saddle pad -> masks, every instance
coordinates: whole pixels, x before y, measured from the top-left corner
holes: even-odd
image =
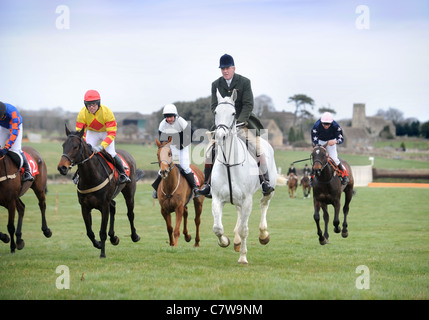
[[[191,167],[191,170],[193,173],[195,181],[197,186],[200,187],[201,185],[198,177],[194,170],[193,171]]]
[[[120,158],[124,167],[126,175],[129,177],[130,175],[130,169],[128,164],[124,159],[118,152],[117,154]],[[101,153],[98,153],[106,162],[110,168],[111,170],[115,172],[115,177],[116,179],[118,175],[117,170],[114,170],[114,164],[106,159]]]
[[[26,157],[29,164],[30,169],[32,176],[35,176],[40,173],[39,172],[37,162],[33,159],[31,155],[24,151],[23,151]],[[24,168],[22,166],[20,170],[21,174],[25,173],[24,172]]]

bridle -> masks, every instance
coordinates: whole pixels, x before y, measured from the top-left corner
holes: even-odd
[[[77,165],[79,165],[83,164],[88,161],[93,157],[95,153],[93,151],[92,154],[90,156],[79,162],[75,162],[71,157],[66,154],[62,154],[62,157],[65,157],[70,163],[69,169]],[[75,137],[79,138],[80,142],[79,152],[80,158],[83,158],[83,141],[82,137],[79,136],[74,134],[71,134],[67,137]]]

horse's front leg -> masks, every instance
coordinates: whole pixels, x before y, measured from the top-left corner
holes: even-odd
[[[170,246],[174,246],[173,233],[173,229],[171,221],[171,213],[164,209],[161,209],[161,213],[166,223],[167,230],[169,238],[169,242]]]
[[[336,201],[335,200],[334,207],[334,221],[333,219],[334,231],[335,233],[339,233],[341,232],[341,228],[339,226],[340,223],[339,216],[341,205],[340,200]]]
[[[319,214],[321,206],[319,202],[315,199],[314,200],[314,213],[313,217],[315,221],[317,229],[317,233],[319,237],[319,243],[322,245],[324,245],[329,242],[324,238],[322,231],[320,227],[320,214]]]
[[[15,253],[16,246],[15,239],[15,228],[14,221],[16,208],[16,204],[14,200],[9,203],[8,210],[8,223],[7,228],[9,233],[10,239],[10,247],[11,253]]]
[[[321,205],[323,206],[321,206],[324,214],[323,213],[324,225],[325,225],[324,232],[324,236],[326,240],[326,243],[329,243],[328,223],[329,223],[329,215],[326,202]]]
[[[352,189],[351,191],[347,191],[345,194],[345,203],[343,207],[344,219],[343,223],[342,236],[344,238],[348,237],[348,225],[347,220],[349,209],[349,205],[352,198],[353,193]]]
[[[17,199],[16,204],[16,208],[18,212],[18,221],[17,228],[15,233],[16,237],[16,245],[18,250],[22,250],[24,248],[25,244],[24,240],[22,238],[22,228],[23,220],[25,209],[25,204],[20,200],[22,199]]]
[[[214,219],[213,230],[215,234],[218,238],[218,242],[219,246],[224,247],[228,247],[230,243],[230,241],[228,237],[224,235],[224,230],[222,222],[222,212],[224,204],[216,198],[212,198],[212,214]]]
[[[187,206],[184,207],[183,216],[184,221],[183,228],[183,232],[186,243],[190,241],[192,237],[191,236],[188,232],[187,226],[188,220],[188,210]]]
[[[104,258],[106,257],[105,252],[105,244],[107,237],[107,227],[109,218],[110,204],[111,203],[105,203],[102,205],[101,212],[101,224],[99,233],[100,237],[100,241],[101,249],[100,258]]]
[[[259,242],[264,245],[265,245],[270,241],[270,237],[268,232],[267,229],[268,229],[267,224],[267,220],[266,218],[268,209],[271,199],[274,194],[274,190],[270,195],[266,196],[263,196],[260,201],[261,213],[261,218],[259,228],[260,233],[259,236]]]
[[[90,239],[93,244],[94,247],[98,249],[102,249],[101,248],[100,242],[95,239],[95,235],[93,231],[92,230],[92,222],[91,209],[88,208],[84,206],[82,206],[81,209],[82,215],[85,225],[88,238]]]
[[[178,240],[180,236],[180,227],[184,213],[184,207],[181,205],[179,205],[179,206],[175,208],[176,218],[176,222],[175,227],[173,232],[174,238],[174,246],[177,246],[178,244]]]
[[[247,264],[248,263],[247,258],[247,248],[248,226],[248,221],[252,208],[252,197],[248,196],[243,203],[241,207],[240,214],[241,215],[240,220],[240,224],[238,228],[238,232],[240,236],[241,240],[240,255],[238,262],[239,263],[243,264]]]
[[[241,238],[238,231],[241,224],[241,207],[237,205],[236,208],[237,215],[237,219],[236,224],[234,230],[234,242],[233,240],[234,246],[234,250],[237,252],[239,252],[241,248]]]
[[[112,199],[109,206],[110,216],[110,221],[109,232],[108,234],[110,238],[110,242],[114,245],[118,245],[120,240],[119,241],[119,237],[115,236],[114,227],[115,218],[116,210],[116,202],[113,200]]]

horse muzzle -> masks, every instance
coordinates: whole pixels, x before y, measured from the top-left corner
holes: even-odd
[[[63,165],[62,166],[58,166],[57,168],[60,174],[62,175],[66,175],[70,169],[72,167],[67,167]]]

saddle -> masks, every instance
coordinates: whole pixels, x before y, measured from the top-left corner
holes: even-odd
[[[110,168],[115,174],[115,179],[119,178],[118,177],[118,172],[119,171],[115,170],[114,160],[115,161],[109,154],[108,158],[105,153],[104,156],[101,152],[99,153],[98,153],[106,162]],[[130,175],[130,169],[128,164],[124,159],[118,152],[117,154],[121,160],[125,170],[126,175],[129,177]]]
[[[201,185],[201,183],[197,175],[193,169],[191,168],[190,168],[194,176],[195,181],[197,186],[200,187]],[[181,164],[176,164],[176,166],[179,170],[180,174],[183,176],[185,176],[185,173],[183,169],[180,165]]]
[[[21,175],[24,173],[25,169],[23,166],[23,160],[19,154],[15,152],[12,151],[7,153],[7,154],[12,160],[19,169]],[[39,174],[38,166],[37,162],[33,159],[31,155],[24,151],[23,152],[27,159],[30,169],[31,173],[33,177]]]
[[[328,157],[328,161],[332,168],[334,169],[335,173],[333,173],[337,175],[337,176],[342,178],[343,177],[346,175],[346,171],[344,171],[338,167],[335,163],[332,158]],[[344,169],[346,170],[345,167]]]

